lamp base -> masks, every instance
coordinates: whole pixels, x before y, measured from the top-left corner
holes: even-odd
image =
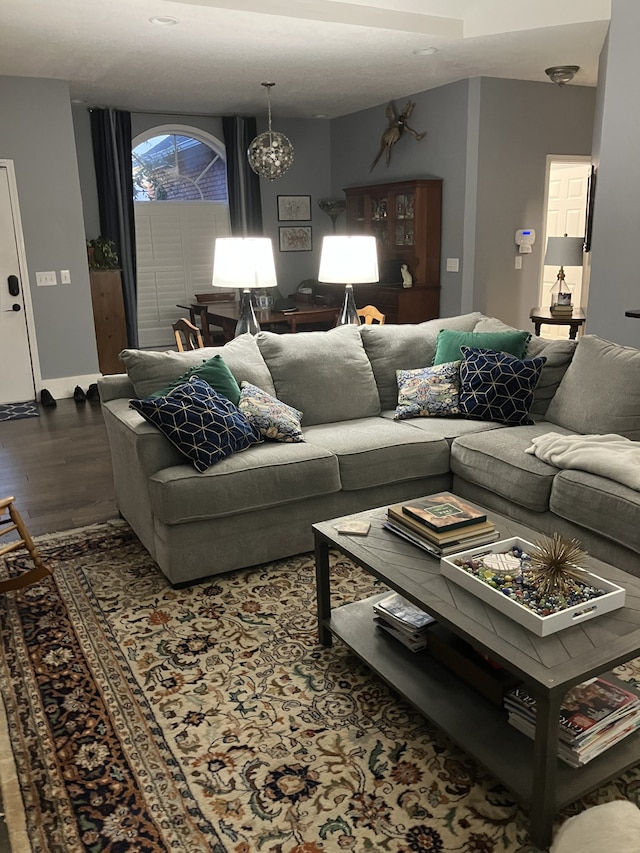
[[[244,289],[242,293],[240,311],[240,315],[234,333],[234,338],[246,333],[255,335],[260,331],[260,327],[255,315],[252,303],[250,289]]]
[[[336,327],[344,325],[360,325],[360,321],[354,299],[353,288],[351,284],[345,285],[345,295],[343,305],[337,318]]]

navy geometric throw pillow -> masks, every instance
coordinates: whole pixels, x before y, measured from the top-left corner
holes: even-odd
[[[220,460],[263,440],[259,431],[226,397],[216,392],[206,381],[193,377],[164,396],[130,401],[130,405],[155,426],[186,456],[191,460],[198,471],[203,472]]]
[[[539,381],[546,357],[522,359],[494,351],[478,349],[462,346],[461,350],[464,357],[460,366],[460,381],[459,404],[461,413],[468,418],[497,422],[509,425],[526,425],[534,423],[529,417],[535,389]]]

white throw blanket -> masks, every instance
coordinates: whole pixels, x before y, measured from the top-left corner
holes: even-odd
[[[640,492],[640,443],[615,434],[593,435],[566,435],[550,432],[533,439],[533,446],[526,449],[526,452],[558,468],[583,470],[618,482]]]

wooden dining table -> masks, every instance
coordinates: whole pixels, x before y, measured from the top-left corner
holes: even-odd
[[[301,304],[296,309],[285,311],[276,311],[272,309],[254,309],[257,320],[261,327],[284,325],[288,327],[286,331],[293,333],[300,331],[300,327],[334,324],[341,308],[321,305]],[[188,306],[193,323],[198,316],[199,320],[205,347],[212,344],[209,326],[216,326],[221,328],[226,342],[233,339],[237,322],[240,315],[240,302],[232,301],[225,302],[217,301],[204,303],[192,303]]]

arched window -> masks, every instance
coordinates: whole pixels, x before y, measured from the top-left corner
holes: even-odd
[[[226,176],[226,167],[222,151],[218,150],[212,138],[198,138],[191,133],[167,132],[159,133],[160,128],[155,128],[147,138],[141,137],[132,150],[132,170],[135,202],[151,201],[211,201],[228,203]]]

